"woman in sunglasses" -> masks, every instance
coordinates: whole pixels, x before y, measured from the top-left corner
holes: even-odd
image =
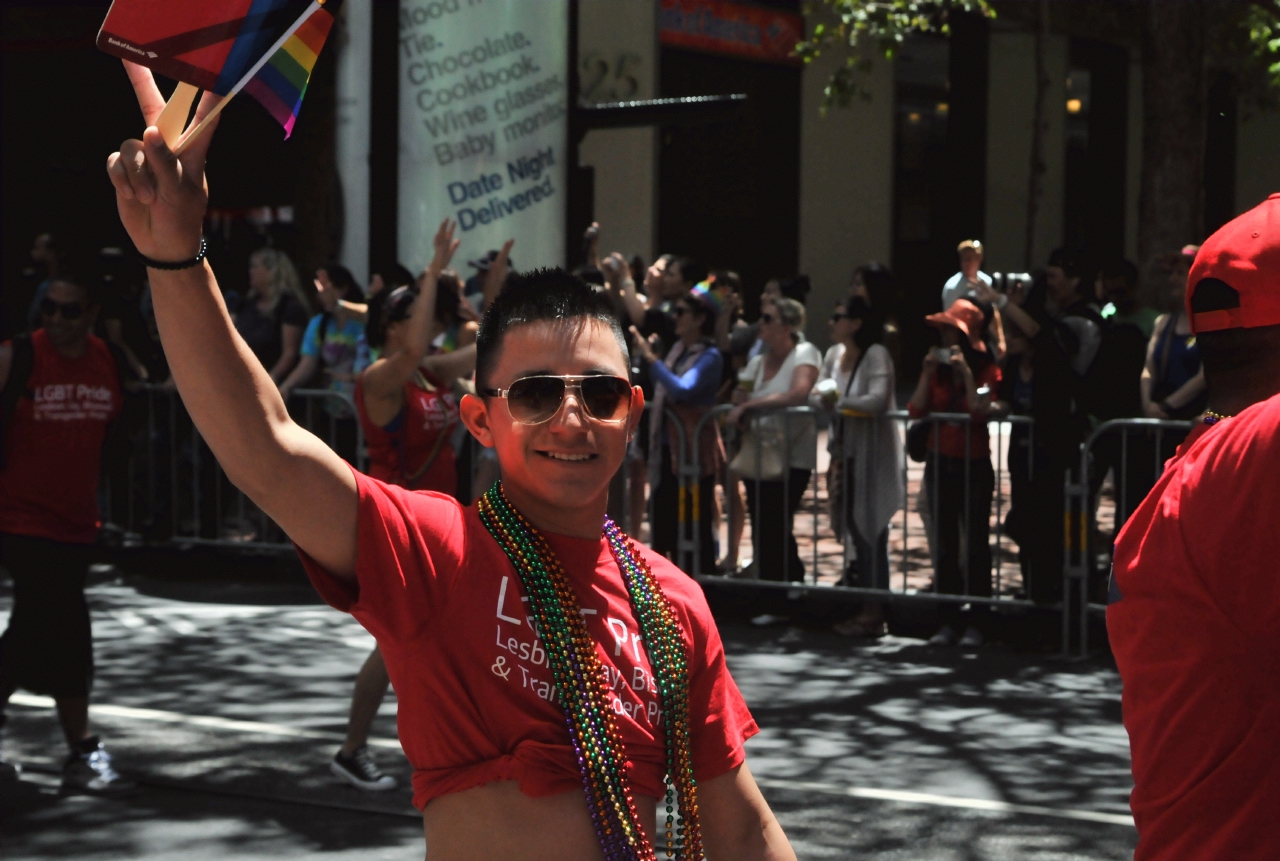
[[[476,386],[483,395],[462,398],[461,416],[477,439],[497,452],[503,479],[471,507],[443,494],[411,491],[355,472],[320,441],[292,421],[265,372],[232,330],[200,237],[207,200],[204,166],[210,135],[199,136],[176,157],[153,125],[165,102],[147,69],[128,67],[148,124],[143,140],[126,141],[107,161],[123,223],[148,264],[160,328],[183,401],[228,474],[295,541],[311,581],[330,604],[353,614],[376,638],[397,692],[399,738],[413,767],[414,803],[423,813],[424,835],[434,860],[652,857],[682,841],[682,857],[790,861],[795,857],[746,766],[744,743],[757,729],[729,673],[713,617],[698,585],[663,557],[628,540],[606,516],[609,489],[643,408],[643,396],[629,384],[628,345],[609,301],[563,271],[545,270],[512,279],[488,310],[476,340]],[[429,310],[411,315],[406,344],[423,351]],[[448,255],[438,254],[422,286],[429,292]],[[453,251],[452,230],[444,229],[436,248]],[[393,363],[408,375],[417,363],[408,356]],[[210,98],[196,112],[197,121],[213,108]]]
[[[707,295],[688,292],[675,301],[672,311],[677,339],[664,360],[658,358],[651,345],[633,325],[630,329],[638,352],[649,365],[655,385],[655,400],[650,409],[649,484],[652,490],[652,549],[667,555],[692,574],[692,559],[677,556],[680,522],[679,480],[675,469],[682,439],[691,441],[699,420],[714,406],[723,368],[723,357],[712,341],[716,320],[716,309]],[[699,543],[699,572],[708,573],[715,571],[715,548],[713,530],[715,478],[725,460],[717,423],[710,421],[703,424],[702,437],[698,440],[700,473],[696,499],[689,502],[696,514]],[[667,409],[675,413],[684,431],[683,436],[667,420]]]
[[[747,364],[734,397],[737,406],[727,414],[729,425],[743,424],[758,442],[756,458],[745,445],[736,462],[747,490],[747,511],[752,523],[755,568],[759,579],[803,581],[804,569],[793,532],[793,518],[816,466],[816,430],[811,416],[767,415],[764,410],[806,405],[823,360],[816,346],[801,339],[805,321],[804,306],[792,299],[779,297],[763,304],[759,333],[765,349]]]

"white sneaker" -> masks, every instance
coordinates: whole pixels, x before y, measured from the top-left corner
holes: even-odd
[[[953,628],[949,625],[944,625],[935,635],[928,640],[928,644],[932,646],[952,646],[956,644],[957,640],[957,635]]]
[[[367,747],[360,747],[349,757],[345,756],[339,751],[334,757],[330,766],[332,773],[346,780],[357,788],[368,791],[387,791],[395,788],[398,784],[393,776],[382,773],[370,757]]]
[[[981,646],[985,642],[983,634],[976,628],[970,626],[965,631],[959,642],[960,647],[975,648]]]
[[[112,795],[130,792],[136,789],[136,785],[125,779],[114,769],[111,757],[101,743],[97,743],[95,748],[88,752],[77,751],[69,755],[63,766],[62,786],[64,790],[88,793],[98,795]]]

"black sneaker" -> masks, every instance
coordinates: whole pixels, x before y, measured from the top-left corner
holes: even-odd
[[[384,791],[394,789],[398,784],[393,776],[382,773],[370,757],[367,747],[361,746],[350,756],[345,756],[339,751],[334,757],[330,766],[332,773],[346,780],[357,788],[368,791]]]
[[[115,795],[130,792],[136,789],[136,785],[125,779],[114,769],[111,756],[95,736],[82,742],[79,749],[69,755],[63,767],[62,786],[64,790],[99,795]]]

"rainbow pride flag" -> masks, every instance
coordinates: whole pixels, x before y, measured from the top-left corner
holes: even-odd
[[[286,139],[291,135],[315,63],[332,27],[334,17],[321,1],[317,0],[279,47],[244,85],[245,92],[254,97],[284,127]]]
[[[118,0],[114,1],[97,39],[98,47],[109,53],[149,67],[158,72],[229,99],[242,90],[248,92],[285,128],[286,138],[290,136],[314,65],[332,27],[341,0]]]

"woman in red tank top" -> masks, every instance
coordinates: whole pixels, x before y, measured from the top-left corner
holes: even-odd
[[[448,438],[459,420],[456,401],[448,385],[440,383],[467,372],[465,367],[449,367],[467,359],[460,351],[423,362],[439,329],[435,311],[438,281],[459,244],[453,237],[455,225],[444,221],[434,239],[434,258],[415,286],[400,287],[388,294],[379,293],[370,304],[365,337],[371,349],[379,350],[381,355],[360,374],[355,390],[357,413],[367,442],[370,475],[379,480],[408,488],[456,495],[457,485],[455,454]],[[379,648],[375,647],[357,676],[345,742],[331,761],[331,772],[361,789],[373,791],[390,790],[398,784],[395,778],[380,771],[367,752],[367,738],[373,721],[390,683]],[[470,346],[471,362],[474,366],[474,346]]]
[[[429,490],[454,495],[457,489],[456,460],[449,438],[458,421],[457,402],[447,382],[453,378],[441,372],[438,376],[421,366],[438,328],[435,311],[438,282],[457,245],[447,224],[435,236],[435,256],[416,287],[401,287],[392,292],[369,319],[365,335],[372,349],[381,349],[381,356],[361,373],[354,397],[368,447],[370,476],[410,489]]]

